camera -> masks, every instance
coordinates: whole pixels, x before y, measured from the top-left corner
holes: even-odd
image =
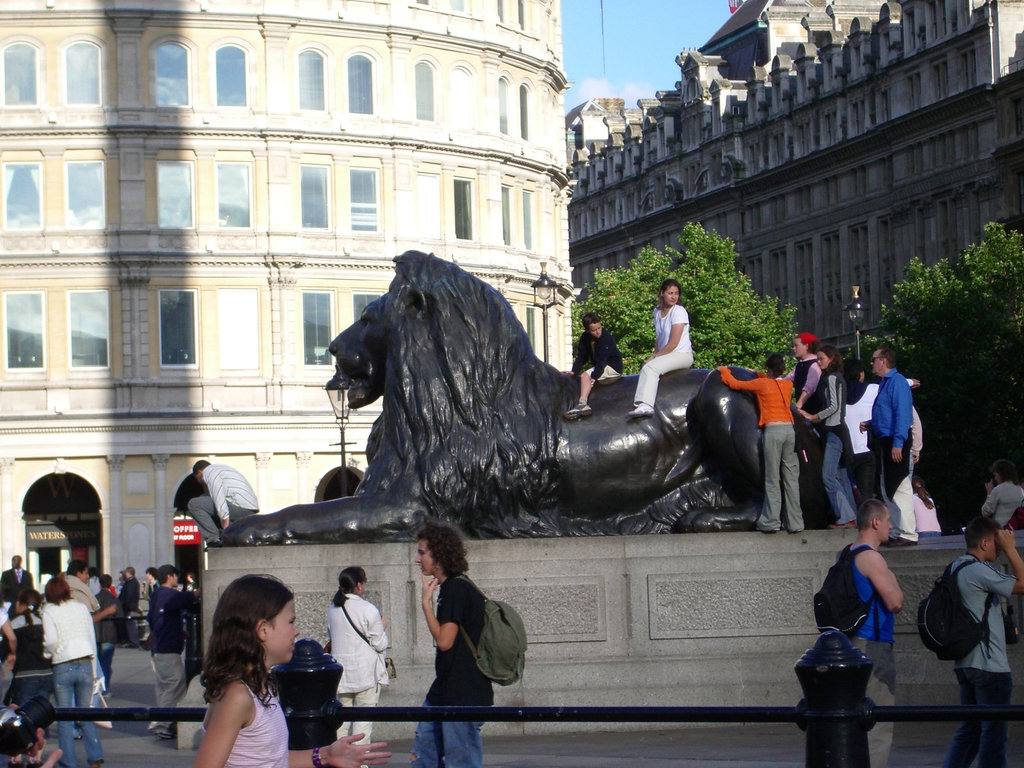
[[[36,729],[45,729],[56,720],[56,711],[50,702],[43,696],[35,696],[26,701],[17,709],[6,707],[0,709],[0,753],[11,756],[18,755],[31,748],[36,742]]]

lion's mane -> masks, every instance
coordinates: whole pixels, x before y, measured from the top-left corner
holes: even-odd
[[[408,252],[396,258],[396,276],[373,314],[386,328],[386,372],[381,416],[373,431],[374,453],[357,495],[377,494],[404,482],[418,484],[407,491],[422,499],[425,511],[458,524],[475,536],[553,535],[559,531],[558,508],[557,433],[553,426],[568,397],[556,370],[537,359],[517,317],[497,291],[448,262],[416,252]],[[537,403],[550,404],[550,411],[537,412]],[[537,510],[524,520],[523,510]]]

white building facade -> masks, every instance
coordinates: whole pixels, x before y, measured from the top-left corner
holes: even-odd
[[[505,294],[540,351],[542,318],[531,291],[544,263],[561,287],[560,302],[548,314],[552,364],[565,367],[568,267],[560,4],[555,0],[13,0],[0,6],[0,175],[0,287],[4,328],[0,345],[0,562],[25,553],[33,573],[55,573],[74,555],[111,572],[169,562],[198,566],[198,547],[174,547],[172,517],[194,460],[204,458],[233,465],[250,479],[264,511],[338,495],[338,436],[322,387],[334,372],[327,346],[391,281],[393,256],[411,248],[456,261]],[[353,412],[346,437],[351,482],[360,476],[367,432],[379,408]]]

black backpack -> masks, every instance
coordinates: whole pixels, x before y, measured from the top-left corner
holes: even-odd
[[[864,544],[852,550],[849,544],[840,552],[836,562],[828,571],[821,588],[814,596],[813,602],[815,619],[819,632],[837,630],[851,636],[865,624],[873,600],[862,601],[859,595],[854,581],[853,566],[854,555],[865,549],[871,549],[870,545]]]
[[[979,561],[974,558],[961,563],[954,571],[952,562],[935,582],[929,594],[920,602],[918,610],[918,631],[924,645],[934,652],[940,660],[958,660],[964,658],[982,641],[988,642],[988,615],[994,596],[989,594],[985,603],[985,609],[981,620],[977,622],[964,604],[957,582],[957,574],[965,567]]]

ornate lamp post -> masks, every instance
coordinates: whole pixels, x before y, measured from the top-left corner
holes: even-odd
[[[340,481],[341,497],[349,496],[345,432],[350,413],[347,399],[348,379],[335,377],[324,386],[338,425],[340,434]]]
[[[845,311],[855,327],[856,353],[857,358],[860,359],[861,353],[860,323],[864,314],[864,309],[862,301],[859,295],[860,285],[852,285],[852,301],[845,306]]]
[[[534,303],[543,310],[543,339],[544,363],[548,363],[549,351],[548,328],[548,310],[556,304],[556,292],[557,284],[548,275],[546,271],[546,262],[541,262],[541,273],[538,279],[531,284],[534,291]]]

